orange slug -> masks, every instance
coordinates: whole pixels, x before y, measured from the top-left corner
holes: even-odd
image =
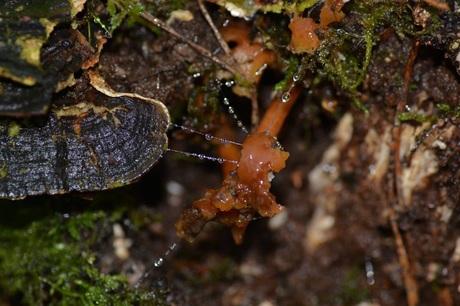
[[[242,243],[245,230],[250,221],[257,215],[264,217],[272,217],[284,210],[283,206],[277,203],[275,197],[270,191],[273,172],[278,172],[285,168],[285,163],[290,154],[282,149],[275,137],[280,130],[288,114],[301,92],[301,89],[292,83],[288,92],[289,97],[286,102],[280,97],[275,98],[265,113],[256,131],[246,137],[242,144],[241,152],[237,151],[236,147],[227,143],[219,146],[219,156],[227,160],[239,159],[237,165],[229,163],[223,165],[224,179],[219,189],[208,189],[203,197],[195,201],[192,206],[184,211],[175,224],[177,236],[182,239],[192,241],[201,231],[209,221],[215,221],[231,228],[234,241],[238,244]],[[246,65],[243,70],[248,75],[247,79],[257,84],[262,68],[273,62],[272,52],[264,49],[262,45],[249,39],[247,24],[237,23],[234,27],[223,29],[222,34],[227,41],[238,43],[231,52],[240,63]],[[218,137],[228,138],[225,132]]]
[[[246,227],[256,214],[265,217],[271,217],[281,212],[285,208],[276,202],[274,195],[270,193],[271,181],[274,172],[278,172],[285,167],[285,162],[289,156],[288,152],[283,151],[275,137],[271,136],[268,131],[248,135],[242,144],[241,156],[236,170],[230,172],[224,180],[219,190],[206,190],[204,197],[194,202],[191,208],[186,209],[175,224],[178,237],[191,241],[199,234],[207,222],[213,220],[231,227],[233,238],[237,244],[241,244]]]

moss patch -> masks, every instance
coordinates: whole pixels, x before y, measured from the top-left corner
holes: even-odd
[[[0,286],[3,290],[2,296],[18,297],[24,305],[132,305],[133,303],[161,305],[165,304],[163,293],[150,290],[140,289],[136,290],[128,288],[126,277],[121,275],[102,274],[98,268],[98,256],[95,250],[97,246],[107,240],[111,234],[113,223],[121,218],[120,209],[108,213],[100,210],[86,211],[72,215],[66,214],[51,213],[44,208],[45,204],[37,205],[21,203],[10,204],[2,203],[0,210],[2,215],[0,237]]]

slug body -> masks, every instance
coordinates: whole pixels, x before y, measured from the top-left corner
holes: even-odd
[[[231,172],[224,180],[220,189],[212,190],[206,190],[204,197],[194,202],[191,208],[187,208],[176,223],[177,236],[191,241],[199,234],[208,221],[214,220],[230,227],[236,244],[241,244],[246,227],[256,214],[265,217],[272,217],[282,211],[284,207],[276,202],[274,195],[270,191],[273,172],[278,172],[285,167],[285,162],[289,156],[288,152],[283,151],[274,137],[265,132],[248,135],[242,145],[241,156],[236,170]]]

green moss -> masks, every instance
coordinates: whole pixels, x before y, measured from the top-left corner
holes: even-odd
[[[107,3],[107,10],[111,17],[110,22],[110,31],[115,30],[122,22],[125,18],[129,16],[133,18],[137,18],[141,12],[146,9],[137,1],[129,0],[109,0]]]
[[[286,68],[285,75],[284,79],[276,84],[274,88],[276,91],[283,92],[289,89],[289,85],[292,81],[294,74],[300,70],[302,70],[300,67],[299,60],[298,58],[293,56],[285,60],[285,66]],[[304,72],[303,70],[302,73]]]
[[[188,279],[189,285],[198,288],[209,286],[217,283],[227,281],[231,281],[235,276],[237,269],[237,265],[234,259],[230,258],[224,258],[218,262],[214,263],[212,266],[208,266],[204,271],[199,277],[192,277]]]
[[[375,4],[375,1],[367,0],[359,1],[352,3],[349,8],[359,19],[360,24],[366,29],[372,28],[377,29],[375,28],[383,29],[381,28],[392,27],[401,36],[407,34],[414,36],[420,34],[421,29],[414,24],[411,7],[406,6],[402,6],[396,1],[381,1]]]
[[[365,282],[364,274],[364,267],[360,264],[354,264],[346,271],[342,279],[341,293],[333,296],[328,296],[323,298],[323,302],[320,304],[337,305],[356,305],[371,300],[371,294],[370,287],[366,286],[363,286]]]
[[[460,106],[458,106],[452,107],[446,104],[443,104],[439,103],[441,104],[436,104],[436,107],[440,109],[442,111],[447,115],[449,115],[453,116],[457,118],[460,117]]]
[[[120,210],[109,213],[100,210],[86,211],[72,215],[54,213],[47,209],[46,203],[33,203],[27,204],[23,202],[7,202],[0,205],[0,284],[3,295],[12,296],[21,296],[23,305],[129,305],[135,304],[164,305],[164,296],[159,293],[140,289],[135,291],[128,288],[125,276],[104,274],[99,271],[97,264],[99,259],[93,250],[110,237],[113,223],[120,218]]]
[[[136,229],[139,229],[152,224],[163,221],[165,217],[149,207],[143,207],[140,209],[132,209],[127,212],[128,216],[128,218],[132,224],[133,224]]]
[[[110,16],[110,25],[106,26],[102,20],[97,16],[93,14],[94,20],[107,31],[110,37],[112,32],[120,26],[123,21],[127,19],[129,23],[134,23],[138,22],[142,24],[145,21],[138,19],[141,12],[153,12],[154,15],[161,18],[165,18],[170,12],[184,7],[188,0],[182,0],[164,1],[160,0],[150,1],[144,4],[137,0],[107,0],[107,11]]]
[[[354,38],[341,31],[333,31],[321,45],[317,54],[317,59],[322,67],[318,69],[319,75],[330,80],[342,89],[345,93],[349,95],[358,107],[364,111],[367,111],[361,103],[357,96],[357,88],[363,81],[365,77],[370,60],[373,41],[371,33],[372,31],[368,30],[362,40],[365,44],[364,56],[360,56],[359,52],[353,51]]]
[[[234,276],[237,269],[237,265],[234,260],[235,259],[229,258],[224,258],[224,259],[211,268],[209,272],[203,280],[205,286],[207,284],[212,284],[225,280],[231,280]]]
[[[404,112],[398,115],[398,119],[401,121],[414,121],[419,123],[432,122],[436,121],[437,120],[437,116],[425,116],[427,115],[420,113],[408,112]]]
[[[356,264],[351,267],[347,272],[344,277],[342,291],[343,292],[341,297],[346,305],[355,305],[360,302],[367,301],[371,300],[371,293],[368,286],[363,288],[363,283],[364,277],[363,268],[360,264]]]
[[[196,87],[191,91],[187,106],[188,118],[188,125],[191,125],[193,127],[209,125],[211,123],[215,120],[219,120],[218,111],[219,113],[220,97],[220,89],[219,84],[213,84],[214,81],[210,81],[212,82],[204,86]]]
[[[320,65],[318,69],[319,74],[336,84],[352,99],[359,108],[365,110],[357,95],[358,88],[364,81],[372,55],[372,49],[379,39],[379,35],[383,29],[392,28],[401,37],[406,35],[417,37],[435,31],[439,25],[438,17],[434,13],[430,22],[426,28],[415,25],[413,20],[412,11],[409,7],[400,5],[394,1],[384,1],[378,2],[367,0],[357,1],[346,5],[344,9],[349,18],[354,18],[354,24],[347,22],[348,29],[340,28],[340,24],[334,28],[330,28],[326,36],[316,54],[316,59]]]

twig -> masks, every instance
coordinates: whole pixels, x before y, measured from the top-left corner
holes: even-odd
[[[422,0],[426,3],[441,10],[451,11],[450,10],[450,8],[448,4],[446,3],[439,2],[435,0]]]
[[[234,61],[231,51],[227,44],[220,34],[219,30],[217,28],[211,18],[203,3],[203,0],[198,0],[199,7],[202,13],[212,30],[218,42],[225,53],[230,60]]]
[[[420,44],[419,40],[416,40],[413,45],[407,61],[404,76],[403,84],[401,90],[401,95],[399,100],[396,106],[395,117],[394,116],[393,138],[391,148],[393,153],[394,165],[394,176],[395,174],[394,186],[398,200],[398,208],[400,205],[404,206],[406,205],[405,201],[403,197],[402,186],[401,177],[402,179],[402,173],[400,155],[400,144],[402,128],[401,123],[399,119],[399,115],[405,110],[407,103],[408,94],[410,82],[412,76],[414,63],[419,49]]]
[[[246,85],[251,85],[251,95],[252,113],[251,120],[253,128],[258,122],[258,106],[257,91],[253,88],[253,84],[247,81],[242,73],[231,66],[235,61],[232,55],[228,57],[233,62],[230,64],[213,55],[210,51],[188,39],[176,31],[160,19],[146,12],[141,12],[140,16],[149,22],[165,31],[179,40],[187,44],[198,53],[211,60],[233,74],[235,78],[241,81]],[[225,53],[228,55],[231,51],[226,44],[218,32],[209,15],[205,9],[201,1],[199,1],[200,6],[206,19],[210,25],[219,43],[223,48]],[[235,63],[233,67],[239,67]]]
[[[140,16],[149,22],[165,31],[179,40],[189,45],[193,49],[200,54],[216,63],[234,75],[240,77],[238,78],[243,78],[239,73],[226,62],[213,55],[210,51],[199,45],[186,38],[171,27],[158,18],[146,12],[141,12]]]
[[[390,207],[390,222],[393,234],[395,238],[396,247],[398,258],[401,268],[401,272],[407,296],[407,302],[409,306],[414,306],[418,304],[419,299],[418,288],[418,284],[411,268],[408,254],[404,245],[403,239],[398,227],[396,214],[394,209]]]
[[[405,205],[402,190],[402,173],[400,157],[401,124],[398,117],[400,113],[404,111],[407,101],[410,81],[412,76],[415,60],[419,49],[420,43],[417,39],[413,45],[407,61],[404,75],[404,79],[400,99],[396,106],[392,136],[392,142],[390,147],[392,163],[394,168],[390,176],[390,201],[395,204],[389,208],[389,215],[392,231],[395,238],[398,259],[401,266],[401,272],[407,296],[407,302],[409,306],[413,306],[417,305],[419,301],[418,284],[409,260],[409,257],[400,231],[397,222],[397,218],[395,208],[400,209],[402,205]]]
[[[198,0],[199,7],[203,15],[207,21],[213,32],[219,44],[225,53],[228,59],[232,65],[238,69],[238,65],[235,59],[232,54],[232,52],[225,40],[224,40],[209,14],[204,5],[203,0]],[[251,116],[251,127],[253,131],[257,127],[259,119],[259,110],[257,92],[254,87],[254,84],[249,84],[251,87],[250,92],[251,90],[251,107],[252,111]],[[243,75],[243,73],[239,72],[240,75]]]

